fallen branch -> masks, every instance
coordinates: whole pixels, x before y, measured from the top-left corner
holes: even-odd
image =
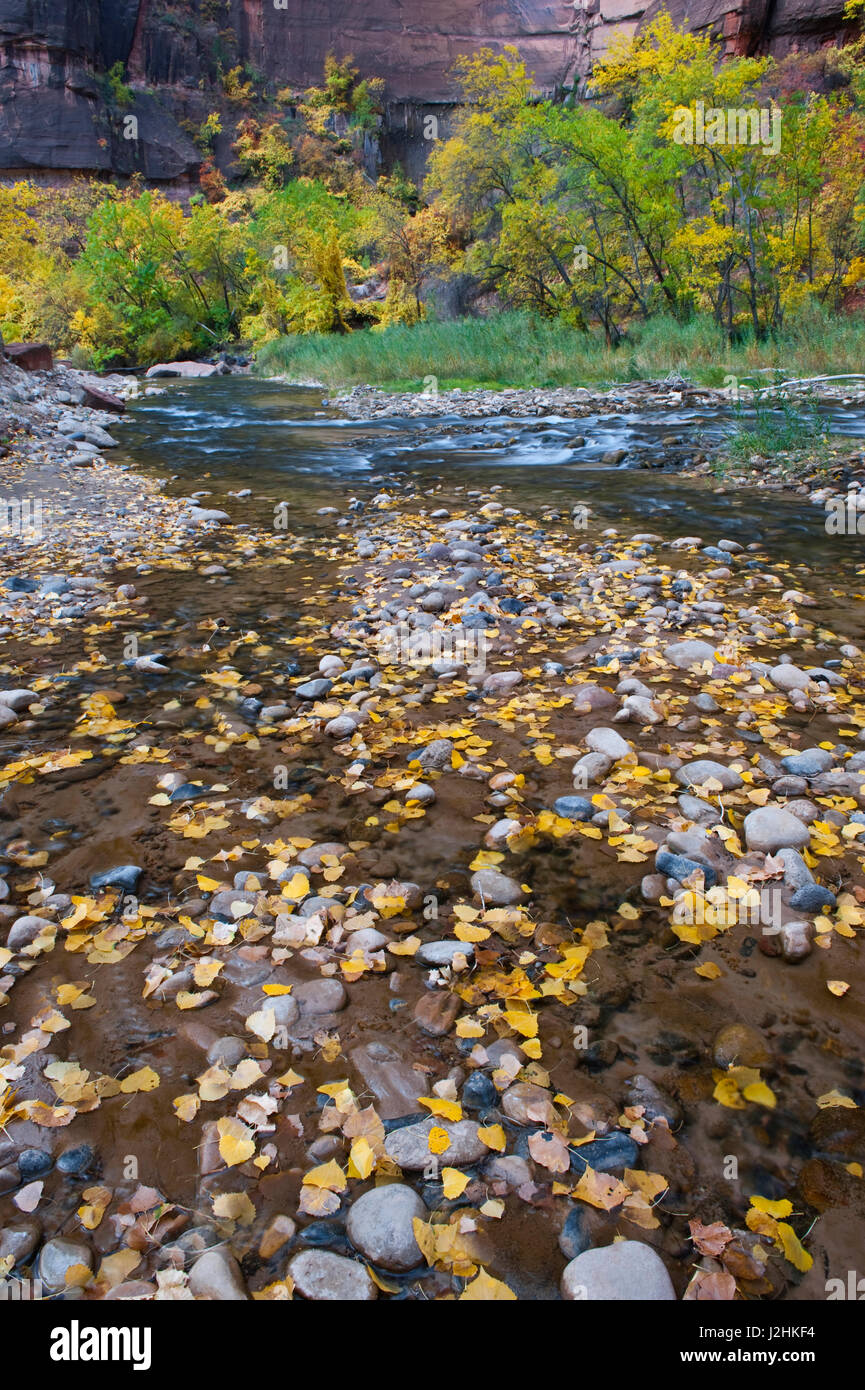
[[[830,375],[790,380],[763,388],[754,394],[762,395],[794,387],[810,385],[832,381],[853,380],[865,381],[865,373],[853,373],[849,374]]]

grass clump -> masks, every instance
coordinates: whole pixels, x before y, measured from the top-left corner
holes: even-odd
[[[283,336],[264,345],[258,354],[258,370],[265,375],[283,375],[297,382],[317,381],[334,390],[365,384],[393,391],[420,392],[434,384],[440,389],[594,387],[679,375],[695,384],[713,387],[760,386],[779,380],[860,371],[865,360],[865,320],[861,316],[837,315],[813,308],[776,335],[760,341],[747,336],[733,345],[709,316],[699,316],[684,324],[669,316],[658,316],[635,328],[618,349],[608,346],[600,332],[584,332],[561,321],[546,320],[518,310],[491,317],[402,325],[344,335],[320,334]],[[774,412],[764,412],[755,428],[764,431],[779,428]]]

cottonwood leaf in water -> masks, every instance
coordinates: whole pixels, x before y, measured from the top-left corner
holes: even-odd
[[[221,1117],[217,1122],[217,1131],[220,1135],[219,1150],[224,1162],[229,1166],[236,1166],[243,1163],[255,1153],[255,1145],[252,1139],[252,1130],[234,1116]]]
[[[778,1229],[781,1245],[785,1257],[800,1273],[805,1273],[813,1266],[813,1256],[805,1250],[792,1227],[787,1222],[778,1222]]]
[[[104,1258],[101,1263],[96,1278],[96,1283],[107,1285],[110,1290],[125,1281],[141,1262],[141,1254],[127,1248],[118,1251]]]
[[[697,1271],[688,1286],[683,1296],[683,1301],[731,1301],[735,1299],[737,1291],[735,1279],[729,1273]]]
[[[275,1012],[273,1008],[267,1008],[250,1014],[245,1021],[246,1028],[267,1043],[273,1037],[276,1030],[276,1023]]]
[[[242,1226],[250,1226],[257,1216],[256,1208],[246,1192],[235,1192],[216,1195],[213,1199],[212,1206],[214,1214],[218,1217],[237,1223]]]
[[[331,1190],[337,1192],[343,1192],[347,1186],[346,1175],[335,1160],[331,1160],[326,1163],[317,1166],[305,1174],[302,1180],[303,1185]]]
[[[304,1078],[291,1068],[276,1079],[279,1085],[291,1089],[296,1086],[303,1083]]]
[[[425,1223],[421,1218],[415,1217],[412,1223],[415,1239],[429,1265],[449,1270],[460,1277],[469,1277],[475,1274],[479,1265],[480,1243],[474,1223],[468,1222],[468,1230],[462,1221],[438,1224]]]
[[[435,1126],[431,1128],[428,1137],[428,1149],[432,1154],[439,1155],[447,1151],[450,1146],[450,1139],[446,1130],[440,1127]]]
[[[340,1209],[340,1200],[338,1195],[328,1189],[305,1186],[301,1190],[298,1211],[305,1215],[324,1217],[332,1215]]]
[[[369,1142],[366,1137],[362,1136],[355,1140],[351,1147],[349,1158],[349,1175],[364,1180],[369,1177],[376,1165],[376,1156]]]
[[[196,1078],[199,1085],[199,1096],[201,1101],[207,1102],[221,1099],[227,1094],[231,1084],[231,1075],[228,1070],[218,1065],[213,1065]]]
[[[52,1107],[41,1101],[23,1101],[17,1109],[32,1122],[41,1127],[63,1127],[71,1123],[77,1113],[73,1106],[63,1105],[56,1107]]]
[[[196,985],[202,989],[207,989],[223,968],[224,963],[212,957],[202,957],[195,964],[193,974]]]
[[[529,1137],[528,1147],[533,1159],[540,1164],[554,1172],[567,1172],[570,1168],[570,1154],[567,1146],[558,1135],[545,1136],[543,1132],[536,1132]]]
[[[356,1110],[347,1117],[342,1126],[343,1134],[350,1139],[366,1138],[376,1157],[384,1156],[385,1129],[382,1121],[373,1107],[369,1106],[362,1110]]]
[[[709,961],[699,966],[694,967],[695,973],[702,978],[714,980],[720,977],[723,973],[718,965],[714,962]]]
[[[64,1281],[67,1288],[85,1288],[91,1281],[93,1277],[92,1272],[88,1265],[81,1263],[75,1263],[66,1269],[64,1277]]]
[[[753,1209],[766,1214],[774,1218],[780,1218],[790,1215],[793,1210],[792,1203],[787,1199],[773,1200],[757,1195],[750,1198],[750,1204]]]
[[[489,1199],[480,1206],[479,1210],[481,1214],[491,1219],[501,1219],[505,1211],[505,1203],[499,1199]]]
[[[574,1196],[599,1209],[609,1211],[622,1204],[630,1194],[629,1187],[610,1175],[597,1172],[588,1165],[573,1192]]]
[[[41,1199],[44,1184],[41,1179],[28,1184],[22,1188],[14,1195],[13,1200],[15,1204],[23,1213],[30,1214],[35,1210]]]
[[[272,1282],[261,1290],[252,1292],[252,1299],[256,1301],[293,1301],[294,1282],[287,1274],[284,1279]]]
[[[113,1194],[111,1189],[101,1186],[85,1189],[83,1193],[86,1205],[79,1206],[77,1214],[87,1230],[95,1230],[101,1223],[104,1213],[111,1201]]]
[[[150,1211],[163,1203],[162,1194],[155,1188],[139,1185],[132,1197],[120,1208],[137,1214]]]
[[[219,997],[215,991],[208,990],[200,991],[179,991],[175,998],[175,1005],[182,1011],[193,1010],[204,1007]]]
[[[334,1062],[341,1054],[342,1050],[339,1034],[335,1033],[319,1032],[314,1035],[314,1040],[320,1049],[322,1058],[328,1063]]]
[[[194,1120],[202,1103],[197,1095],[177,1095],[171,1102],[178,1120],[183,1120],[188,1126],[189,1120]]]
[[[158,1087],[160,1083],[159,1075],[150,1066],[146,1066],[129,1075],[120,1082],[120,1090],[125,1094],[130,1094],[138,1092],[148,1092]]]
[[[444,1195],[447,1200],[454,1200],[460,1197],[468,1185],[470,1180],[468,1175],[453,1167],[444,1167],[441,1172],[442,1183]]]
[[[428,1108],[432,1114],[450,1121],[460,1121],[463,1115],[461,1104],[454,1100],[444,1099],[437,1097],[426,1097],[422,1096],[418,1098],[418,1103]]]
[[[503,1127],[499,1124],[485,1127],[478,1127],[477,1136],[486,1147],[498,1152],[504,1152],[506,1147],[506,1137]]]
[[[268,1094],[260,1093],[252,1093],[241,1100],[237,1107],[237,1116],[259,1131],[268,1125],[270,1117],[278,1107],[278,1102]]]
[[[702,1254],[714,1257],[720,1256],[726,1246],[732,1239],[732,1232],[723,1222],[716,1222],[706,1226],[698,1218],[692,1218],[689,1222],[691,1237],[698,1251]]]
[[[248,1057],[241,1060],[230,1074],[230,1089],[235,1090],[243,1090],[258,1082],[265,1074],[260,1065],[255,1059]]]
[[[421,939],[417,936],[411,935],[398,942],[392,941],[387,943],[387,948],[388,952],[397,956],[411,956],[415,955],[421,944]]]
[[[849,1097],[842,1094],[836,1089],[826,1093],[818,1098],[816,1103],[819,1108],[829,1108],[839,1106],[850,1108],[858,1108],[855,1102]]]
[[[516,1301],[517,1296],[505,1283],[496,1279],[488,1274],[486,1270],[481,1269],[476,1277],[470,1282],[459,1296],[458,1301]]]

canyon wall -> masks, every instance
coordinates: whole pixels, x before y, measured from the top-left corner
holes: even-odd
[[[452,65],[458,54],[515,44],[545,91],[584,75],[604,52],[615,32],[630,33],[660,6],[633,0],[0,0],[0,178],[25,177],[55,182],[78,172],[127,176],[138,172],[148,181],[190,186],[202,159],[191,136],[210,110],[222,107],[231,121],[241,114],[227,100],[222,76],[240,64],[273,90],[284,87],[300,89],[320,81],[326,54],[351,55],[362,72],[383,77],[388,101],[385,146],[418,163],[418,131],[424,112],[453,104]],[[723,37],[730,52],[758,53],[814,47],[842,36],[843,0],[665,0],[675,19]],[[226,137],[220,152],[223,161],[230,146]]]

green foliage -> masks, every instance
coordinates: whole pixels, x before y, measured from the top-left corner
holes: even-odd
[[[233,147],[240,166],[246,173],[259,180],[270,190],[283,186],[287,172],[295,160],[286,131],[276,120],[262,124],[250,116],[238,124],[236,140]]]
[[[777,370],[796,378],[828,371],[859,371],[865,358],[865,320],[853,316],[833,317],[820,310],[818,324],[809,312],[775,339],[758,341],[744,337],[741,343],[730,346],[722,329],[707,314],[682,325],[668,316],[634,327],[626,351],[610,349],[599,328],[586,332],[524,312],[506,312],[490,318],[421,323],[414,327],[393,327],[341,337],[282,338],[269,342],[257,355],[262,373],[284,373],[296,380],[318,380],[333,388],[369,383],[392,389],[420,391],[427,376],[436,376],[440,387],[495,386],[528,387],[607,385],[639,378],[656,379],[677,370],[695,381],[720,387],[730,375],[744,382],[772,381]]]
[[[109,70],[106,75],[107,97],[110,104],[123,108],[130,106],[134,100],[134,93],[132,89],[125,81],[125,64],[121,61],[117,61]]]
[[[252,99],[255,94],[253,79],[243,80],[245,70],[240,64],[224,72],[221,79],[224,92],[229,101],[242,105]]]
[[[806,397],[795,397],[780,387],[776,392],[756,394],[752,401],[737,403],[735,429],[714,461],[714,471],[724,477],[735,465],[752,464],[755,459],[771,460],[783,467],[786,460],[789,471],[796,471],[798,458],[804,453],[810,456],[815,447],[828,443],[829,430],[818,403]],[[758,388],[766,384],[758,381],[751,384]]]
[[[305,94],[303,108],[308,114],[312,128],[318,131],[323,130],[329,118],[338,114],[347,118],[349,124],[364,130],[375,130],[378,126],[382,108],[381,103],[384,86],[382,79],[369,78],[358,81],[359,73],[350,56],[340,61],[331,53],[325,60],[324,85],[320,88],[309,88]]]
[[[199,126],[195,136],[196,143],[201,150],[207,153],[212,151],[214,140],[222,131],[222,125],[219,113],[214,111],[208,114],[205,120]]]
[[[573,106],[536,100],[524,65],[513,48],[495,56],[486,50],[457,64],[465,101],[453,136],[433,153],[426,190],[448,211],[465,244],[460,267],[476,273],[509,304],[574,323],[596,323],[614,345],[629,324],[663,312],[685,322],[694,313],[710,313],[732,341],[746,328],[757,337],[776,331],[809,300],[837,308],[849,290],[864,279],[862,146],[865,128],[854,85],[831,95],[775,99],[770,60],[721,57],[710,39],[675,29],[663,13],[633,40],[615,45],[592,77],[594,101]],[[735,123],[720,144],[689,137],[682,113],[696,117],[698,101],[707,110],[758,112],[757,125]],[[761,111],[766,126],[754,144]]]
[[[268,361],[301,361],[336,380],[468,380],[554,385],[678,371],[720,386],[726,376],[794,365],[804,375],[861,366],[865,353],[861,320],[836,316],[865,287],[865,196],[861,150],[865,135],[864,39],[833,53],[828,95],[789,95],[793,82],[768,60],[720,57],[709,39],[678,31],[663,13],[631,42],[614,46],[593,76],[593,100],[540,101],[517,51],[481,52],[456,65],[465,98],[452,138],[436,146],[423,198],[398,166],[375,185],[361,172],[363,135],[380,120],[381,83],[362,79],[350,59],[328,58],[322,87],[310,89],[291,116],[245,114],[236,126],[235,153],[243,181],[231,190],[210,157],[202,162],[199,192],[186,210],[157,193],[81,182],[60,191],[20,184],[0,190],[0,325],[9,337],[43,336],[97,364],[146,364],[158,357],[205,353],[241,337],[266,348]],[[676,137],[680,117],[701,103],[728,111],[764,106],[782,117],[777,150],[750,143],[689,143]],[[485,323],[433,324],[426,319],[431,282],[456,273],[474,276],[490,302],[509,311]],[[228,99],[242,104],[254,97],[257,75],[236,65],[222,76]],[[214,110],[193,134],[208,156],[223,120]],[[387,293],[376,300],[352,290],[374,274]],[[126,100],[122,65],[111,72],[114,106]]]

